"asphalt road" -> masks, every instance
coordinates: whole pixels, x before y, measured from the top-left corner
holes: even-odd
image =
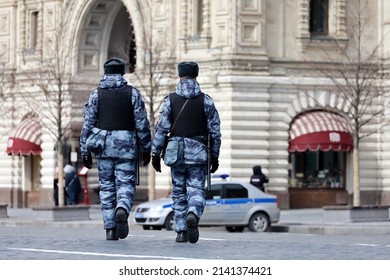
[[[327,235],[274,232],[258,233],[250,232],[246,229],[243,233],[229,233],[223,228],[200,228],[200,240],[195,244],[175,242],[175,233],[171,231],[165,231],[143,230],[141,226],[131,225],[129,236],[125,239],[117,241],[105,241],[105,230],[97,228],[62,228],[35,226],[0,226],[0,260],[186,260],[190,259],[229,260],[390,260],[390,235],[380,234],[351,234],[345,235],[341,234]]]

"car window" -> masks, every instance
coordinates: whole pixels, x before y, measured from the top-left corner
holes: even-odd
[[[225,184],[223,189],[224,189],[222,196],[222,198],[248,198],[248,191],[246,188],[239,184]]]
[[[221,198],[221,194],[222,186],[221,184],[213,184],[210,188],[210,190],[206,190],[206,200],[216,199],[220,199]]]

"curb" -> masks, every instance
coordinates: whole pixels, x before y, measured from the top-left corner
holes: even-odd
[[[384,234],[390,234],[390,225],[371,225],[368,223],[366,224],[338,224],[330,225],[332,224],[316,225],[272,225],[269,231],[272,232],[292,233],[303,234],[320,234],[324,235],[331,234]]]
[[[103,228],[103,222],[101,221],[97,221],[93,220],[80,222],[78,221],[60,221],[62,222],[56,221],[33,220],[14,220],[0,219],[0,226],[16,227],[20,227],[37,226],[42,227],[65,228]]]

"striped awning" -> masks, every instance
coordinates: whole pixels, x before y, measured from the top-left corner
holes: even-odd
[[[13,129],[8,139],[6,151],[8,155],[20,155],[27,156],[31,154],[34,155],[38,155],[42,153],[41,144],[42,142],[41,137],[42,133],[41,126],[37,117],[30,116],[23,119],[19,125]]]
[[[307,150],[314,151],[319,151],[317,150],[327,151],[331,150],[338,151],[348,151],[353,150],[352,126],[348,122],[346,119],[339,115],[324,111],[312,111],[300,115],[296,118],[293,121],[290,128],[290,135],[289,152],[296,152],[294,151],[302,152]]]

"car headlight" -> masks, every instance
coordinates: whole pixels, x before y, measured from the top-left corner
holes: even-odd
[[[163,207],[161,206],[158,206],[150,208],[149,212],[152,213],[161,213],[163,211]]]

